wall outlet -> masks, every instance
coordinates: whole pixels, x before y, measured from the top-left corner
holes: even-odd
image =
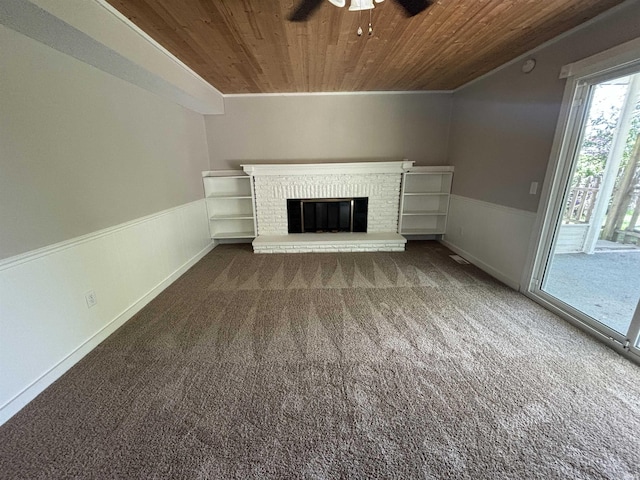
[[[97,298],[96,293],[92,290],[85,294],[85,298],[87,306],[87,308],[91,308],[97,304]]]

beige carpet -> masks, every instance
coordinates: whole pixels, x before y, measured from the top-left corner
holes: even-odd
[[[640,479],[640,368],[472,266],[458,265],[448,257],[449,251],[433,242],[412,242],[405,253],[253,255],[248,245],[218,247],[39,397],[0,428],[0,478],[283,478],[336,479],[340,478],[571,479]]]

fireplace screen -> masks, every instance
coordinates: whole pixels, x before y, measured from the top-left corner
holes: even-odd
[[[367,214],[368,198],[364,197],[354,198],[317,199],[287,199],[288,227],[288,233],[316,233],[339,232],[367,232]]]

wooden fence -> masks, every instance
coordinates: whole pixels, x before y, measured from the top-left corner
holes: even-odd
[[[568,224],[588,224],[595,206],[602,179],[601,177],[596,177],[590,176],[585,178],[577,177],[575,179],[574,185],[570,190],[563,218],[563,223]]]

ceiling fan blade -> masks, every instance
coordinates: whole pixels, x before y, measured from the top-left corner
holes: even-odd
[[[395,2],[401,6],[404,10],[407,17],[411,17],[417,15],[425,10],[433,4],[433,0],[395,0]]]
[[[314,13],[324,0],[301,0],[298,5],[296,9],[289,15],[288,20],[294,22],[303,22],[309,19],[313,13]]]

